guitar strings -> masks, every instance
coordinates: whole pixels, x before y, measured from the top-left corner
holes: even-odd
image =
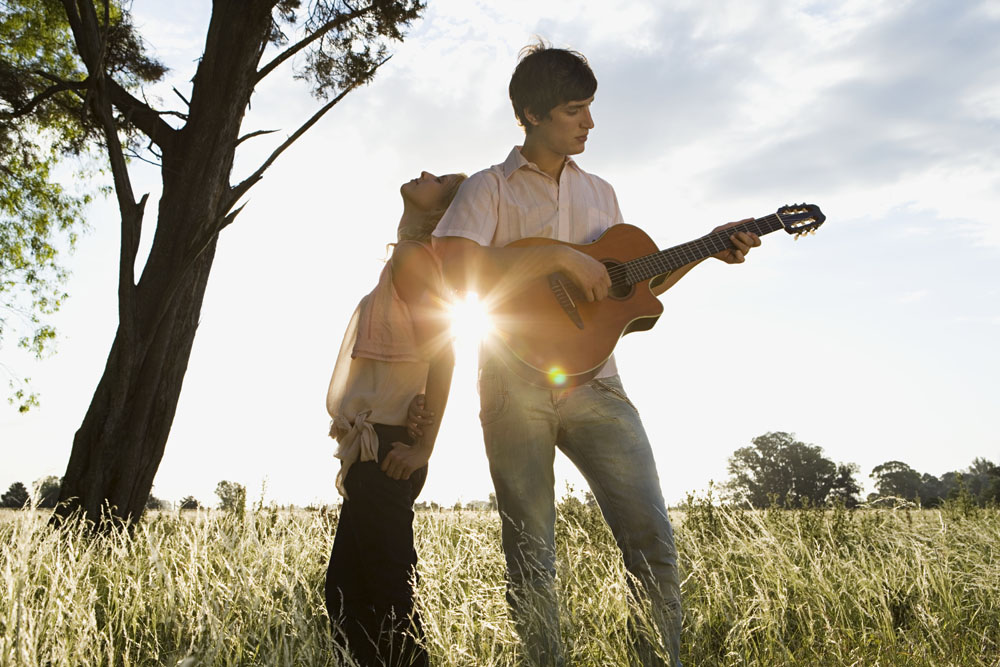
[[[736,231],[752,231],[760,236],[774,231],[782,226],[777,214],[771,214],[737,227],[719,231],[679,246],[617,264],[608,270],[613,285],[632,285],[647,279],[667,272],[726,249],[734,247],[729,241],[729,236]]]

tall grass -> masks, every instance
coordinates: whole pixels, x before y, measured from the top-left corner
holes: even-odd
[[[1000,511],[964,508],[912,511],[866,510],[745,511],[699,503],[675,515],[686,615],[681,658],[688,665],[1000,665]],[[94,538],[82,526],[49,529],[45,515],[21,511],[0,512],[0,665],[348,665],[334,653],[323,603],[323,577],[336,519],[333,515],[262,510],[240,516],[214,512],[154,513],[137,526],[131,537],[113,534]],[[434,665],[516,665],[520,655],[513,626],[506,612],[498,517],[493,513],[463,512],[418,513],[419,603]],[[596,510],[570,498],[562,504],[557,529],[561,620],[567,655],[571,665],[627,665],[630,661],[626,576],[614,543]]]

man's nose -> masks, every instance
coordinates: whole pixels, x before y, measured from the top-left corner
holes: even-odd
[[[588,129],[592,129],[595,125],[591,112],[590,112],[589,108],[584,110],[583,122],[583,126]]]

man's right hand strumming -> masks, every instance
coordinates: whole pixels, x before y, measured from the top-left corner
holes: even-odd
[[[598,301],[607,297],[611,284],[611,280],[605,265],[586,254],[567,246],[555,246],[555,250],[559,252],[558,263],[562,270],[581,290],[588,301]]]

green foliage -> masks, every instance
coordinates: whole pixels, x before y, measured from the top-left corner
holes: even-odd
[[[375,65],[387,58],[387,41],[402,41],[404,29],[422,12],[427,4],[421,0],[384,0],[371,3],[374,10],[344,24],[341,28],[327,32],[317,40],[316,47],[307,51],[304,64],[295,73],[294,77],[311,82],[313,95],[320,99],[328,99],[337,92],[360,83],[367,83],[373,78]],[[315,31],[339,16],[352,12],[355,5],[339,0],[318,0],[311,3],[304,25],[309,32]],[[286,40],[282,28],[294,26],[297,18],[291,2],[285,2],[286,10],[277,13],[275,41],[280,43]]]
[[[200,509],[201,506],[198,500],[194,496],[189,495],[181,499],[178,506],[179,510],[195,510]]]
[[[161,112],[134,95],[142,85],[162,79],[167,68],[146,52],[142,38],[133,26],[127,3],[121,1],[64,3],[53,0],[5,0],[0,3],[0,343],[11,338],[40,357],[56,340],[50,319],[66,297],[66,275],[60,253],[71,249],[83,224],[83,210],[96,191],[110,192],[110,187],[93,186],[95,174],[118,162],[118,149],[109,146],[92,105],[114,104],[111,121],[126,158],[138,157],[157,162],[164,154],[165,117],[187,120],[185,112]],[[371,80],[378,65],[386,60],[389,42],[401,40],[405,29],[425,7],[423,0],[379,0],[359,5],[341,0],[316,0],[303,9],[301,0],[273,0],[265,41],[247,52],[263,54],[269,44],[288,49],[261,69],[261,79],[290,58],[295,64],[295,76],[310,83],[314,96],[327,101]],[[24,412],[39,403],[27,380],[8,370],[11,402]],[[83,192],[62,187],[53,176],[68,157],[83,157],[85,177],[76,179]],[[91,34],[86,26],[74,34],[67,18],[67,11],[96,14],[99,34]],[[79,55],[78,37],[83,45],[96,40],[100,45],[100,62],[91,62],[92,78]],[[209,103],[209,114],[230,113],[233,127],[239,126],[242,109]],[[128,179],[120,167],[116,179],[120,203],[133,197],[120,185]],[[164,243],[184,246],[192,239],[169,239]],[[110,162],[93,158],[107,149]],[[115,92],[108,97],[98,92],[103,86]],[[251,62],[244,65],[250,74],[259,63]],[[260,178],[252,177],[241,194]],[[304,132],[318,116],[302,126]]]
[[[219,482],[214,493],[220,498],[219,508],[225,511],[231,512],[241,517],[245,514],[246,508],[246,490],[244,486],[240,484],[224,480]]]
[[[99,189],[93,177],[102,170],[93,158],[101,143],[101,131],[84,108],[86,72],[77,55],[63,4],[52,0],[6,0],[0,4],[0,345],[13,335],[19,345],[40,358],[51,349],[57,335],[49,320],[64,302],[67,277],[60,252],[74,249],[78,232],[85,228],[84,209]],[[165,70],[162,65],[145,55],[141,41],[132,28],[128,14],[113,3],[107,34],[106,61],[108,69],[127,90],[161,78]],[[11,377],[9,402],[24,412],[39,403],[26,379]],[[60,184],[54,173],[70,159],[87,176],[78,180],[83,190],[75,191]],[[121,117],[116,122],[129,148],[137,149],[139,137]]]
[[[30,507],[30,496],[27,489],[23,483],[19,482],[13,482],[10,486],[7,492],[0,496],[0,507],[17,509]]]
[[[61,478],[54,476],[48,476],[34,482],[33,487],[34,506],[40,509],[50,509],[55,507],[58,500],[61,484]]]
[[[145,510],[160,510],[165,508],[166,504],[162,499],[155,497],[151,492],[147,499],[145,506]]]
[[[860,488],[853,476],[859,471],[855,464],[837,464],[823,456],[822,448],[797,441],[792,433],[772,432],[752,439],[753,446],[740,448],[729,458],[728,469],[731,477],[725,488],[737,499],[747,502],[753,507],[762,508],[777,504],[783,507],[819,506],[829,502],[838,501],[850,506],[856,505]]]
[[[921,475],[908,465],[900,461],[889,461],[875,467],[870,475],[875,481],[876,492],[881,496],[893,496],[909,500],[920,500],[922,483]]]
[[[62,79],[80,79],[79,67],[70,47],[69,29],[60,6],[53,2],[5,2],[0,10],[0,343],[12,333],[19,336],[18,343],[40,357],[54,338],[55,332],[44,320],[61,306],[66,273],[60,266],[57,245],[60,240],[72,248],[88,197],[72,194],[53,181],[52,173],[64,153],[82,151],[86,133],[70,116],[81,107],[70,90],[51,91],[55,84],[37,74],[43,71]],[[24,410],[31,405],[23,389],[12,397]],[[40,99],[46,90],[50,96]]]
[[[953,471],[945,473],[939,478],[927,473],[921,474],[905,463],[898,461],[889,461],[874,468],[870,476],[876,480],[876,493],[869,496],[869,502],[876,502],[881,499],[902,499],[918,503],[924,507],[937,507],[948,503],[953,510],[956,506],[979,506],[1000,505],[1000,467],[985,458],[976,458],[965,471]]]

